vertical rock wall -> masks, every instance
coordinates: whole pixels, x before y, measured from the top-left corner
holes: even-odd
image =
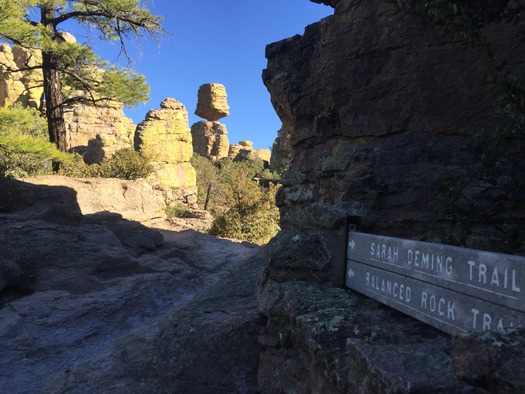
[[[283,230],[271,241],[269,265],[259,284],[259,309],[269,320],[260,340],[266,348],[261,357],[259,380],[262,392],[332,392],[465,392],[474,389],[456,378],[450,357],[450,337],[352,292],[334,287],[343,285],[346,248],[347,217],[357,220],[367,232],[443,242],[454,224],[439,212],[439,191],[445,177],[453,171],[470,166],[474,156],[472,132],[484,126],[497,102],[497,94],[480,81],[495,64],[478,49],[468,48],[461,39],[424,26],[416,19],[398,12],[381,0],[314,0],[335,6],[335,15],[307,27],[304,34],[269,45],[266,50],[269,65],[262,75],[275,109],[288,132],[292,151],[292,160],[277,197]],[[493,41],[497,59],[505,59],[509,68],[523,68],[525,57],[518,30],[500,25],[490,27],[489,36]],[[495,245],[489,230],[480,223],[478,232],[467,239],[469,246],[487,248]]]

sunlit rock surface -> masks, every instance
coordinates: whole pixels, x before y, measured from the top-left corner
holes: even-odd
[[[209,83],[201,85],[198,91],[198,100],[197,107],[195,114],[209,121],[216,121],[229,115],[229,107],[227,101],[227,95],[224,85],[217,83]]]
[[[134,140],[135,149],[153,161],[155,171],[151,178],[157,181],[161,184],[173,187],[196,187],[196,175],[195,171],[189,162],[193,153],[192,139],[189,127],[187,110],[183,104],[172,98],[167,98],[160,104],[161,108],[156,110],[150,110],[146,116],[146,119],[137,125]]]

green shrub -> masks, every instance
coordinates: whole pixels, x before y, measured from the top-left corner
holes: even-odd
[[[24,109],[20,107],[14,107],[12,108],[0,108],[0,173],[5,176],[12,176],[16,178],[47,174],[53,173],[53,164],[55,163],[69,160],[68,155],[58,150],[55,145],[49,142],[46,131],[46,125],[45,121],[35,109]]]
[[[259,183],[259,179],[268,181],[274,176],[264,169],[264,164],[262,160],[246,160],[235,162],[227,158],[214,162],[202,156],[194,155],[191,162],[197,172],[198,202],[206,209],[213,211],[215,215],[215,219],[210,230],[210,234],[262,244],[267,242],[278,232],[279,212],[275,204],[275,195],[277,188],[272,182],[264,182],[268,184],[263,186]]]
[[[30,136],[8,137],[0,136],[0,169],[4,176],[11,176],[17,178],[49,174],[53,173],[53,162],[59,162],[67,159],[65,154],[58,151],[52,144]]]
[[[197,175],[197,202],[203,206],[205,210],[212,209],[214,201],[211,198],[214,192],[219,186],[218,178],[219,168],[210,160],[198,154],[194,154],[191,160],[191,164],[195,168]]]
[[[130,148],[126,148],[116,151],[114,155],[98,164],[86,164],[79,154],[71,155],[72,159],[67,162],[64,162],[60,169],[59,173],[66,176],[83,178],[84,177],[92,177],[115,178],[131,180],[147,177],[154,169],[148,159],[136,152]]]
[[[117,178],[131,180],[148,177],[147,176],[154,170],[149,160],[131,148],[125,148],[118,151],[109,159],[101,163],[102,173],[101,177]]]
[[[61,163],[60,168],[58,172],[60,175],[77,178],[101,177],[102,172],[99,164],[93,164],[89,165],[85,163],[82,156],[76,153],[70,155],[70,160]]]
[[[185,216],[189,209],[187,205],[181,204],[176,204],[178,205],[170,206],[166,207],[165,212],[168,218],[172,218],[174,217],[181,218]]]
[[[266,243],[279,231],[279,212],[275,204],[275,197],[277,186],[271,184],[267,187],[263,187],[254,179],[257,175],[254,169],[253,163],[245,162],[233,163],[223,163],[220,175],[222,183],[221,193],[217,197],[223,209],[216,217],[210,230],[210,234],[243,240],[258,244]]]
[[[36,109],[28,108],[24,108],[18,104],[11,107],[0,107],[0,135],[4,136],[9,135],[26,135],[45,140],[49,140],[46,119]]]

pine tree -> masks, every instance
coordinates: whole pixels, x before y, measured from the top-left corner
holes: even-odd
[[[28,71],[37,68],[42,70],[45,110],[50,140],[62,151],[67,151],[66,131],[64,119],[64,106],[75,101],[88,101],[92,103],[116,100],[130,106],[146,101],[149,94],[149,89],[144,76],[126,68],[119,68],[106,62],[94,53],[90,46],[64,40],[64,32],[61,27],[73,22],[101,40],[118,40],[121,51],[129,60],[126,49],[126,43],[130,39],[140,39],[149,34],[154,38],[163,31],[160,17],[154,15],[137,0],[0,0],[0,36],[14,45],[34,52],[41,51],[42,61],[38,66],[26,64],[23,68],[9,69],[4,65],[6,72]],[[64,95],[64,86],[73,91],[83,93],[68,96]]]

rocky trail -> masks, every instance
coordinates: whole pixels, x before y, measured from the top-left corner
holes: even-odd
[[[174,229],[168,222],[158,222],[151,228],[110,213],[97,213],[70,220],[70,213],[57,208],[51,215],[48,209],[33,208],[0,216],[0,239],[2,246],[0,283],[6,283],[21,264],[35,276],[32,294],[16,298],[5,296],[0,307],[0,392],[32,393],[183,392],[249,392],[256,389],[256,369],[259,349],[255,335],[262,323],[256,311],[255,291],[257,278],[262,270],[264,250],[250,245],[217,238],[191,230]]]

